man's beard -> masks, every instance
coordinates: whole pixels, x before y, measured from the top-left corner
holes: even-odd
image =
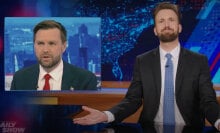
[[[53,58],[51,62],[47,63],[45,63],[40,59],[38,59],[39,64],[44,68],[48,69],[52,68],[58,64],[59,64],[59,63],[61,59],[59,56],[54,58]]]
[[[162,33],[158,35],[159,40],[162,42],[171,42],[177,39],[179,34],[180,33],[176,32],[173,31],[172,33]],[[169,28],[167,28],[170,30],[173,30]],[[163,30],[161,31],[163,32]]]

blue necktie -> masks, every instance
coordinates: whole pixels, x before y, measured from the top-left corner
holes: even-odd
[[[174,90],[173,73],[173,64],[171,59],[172,57],[172,55],[168,53],[169,54],[166,54],[167,61],[165,67],[165,80],[164,84],[165,82],[164,91],[164,96],[163,113],[163,123],[166,125],[175,125],[175,121],[174,106]]]

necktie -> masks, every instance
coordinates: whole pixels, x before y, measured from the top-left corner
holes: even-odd
[[[45,80],[45,84],[43,88],[43,90],[50,90],[50,86],[49,81],[51,77],[50,74],[45,74],[44,78]]]
[[[166,54],[167,61],[165,67],[165,80],[164,93],[163,116],[163,120],[164,124],[169,125],[174,125],[175,123],[174,106],[174,90],[173,73],[173,64],[171,59],[172,57],[172,55],[168,53],[169,54]]]

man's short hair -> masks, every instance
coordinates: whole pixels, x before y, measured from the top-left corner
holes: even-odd
[[[35,26],[33,31],[34,33],[34,42],[35,40],[35,36],[37,32],[38,31],[42,29],[51,29],[56,28],[60,30],[61,35],[61,39],[63,43],[66,42],[67,38],[67,33],[65,27],[60,23],[56,21],[52,20],[46,20],[42,21]]]
[[[178,5],[168,2],[162,2],[158,4],[153,11],[153,15],[154,23],[155,25],[155,18],[157,14],[160,10],[167,9],[169,9],[175,12],[178,18],[180,24],[181,22],[182,16]]]

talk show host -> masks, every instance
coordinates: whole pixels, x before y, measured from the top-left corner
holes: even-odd
[[[73,119],[74,124],[89,125],[104,122],[110,122],[117,123],[122,121],[127,117],[134,113],[143,105],[143,109],[141,112],[138,122],[144,127],[144,125],[162,124],[173,125],[178,125],[189,126],[202,129],[205,124],[205,118],[216,128],[220,131],[220,107],[217,101],[215,90],[213,89],[207,57],[203,55],[189,51],[181,46],[178,37],[182,30],[181,19],[181,14],[177,5],[168,2],[164,2],[157,5],[153,13],[154,19],[154,33],[159,39],[160,44],[157,48],[137,56],[134,68],[132,81],[123,100],[115,106],[104,112],[85,106],[82,108],[90,113],[88,115],[78,118]]]

